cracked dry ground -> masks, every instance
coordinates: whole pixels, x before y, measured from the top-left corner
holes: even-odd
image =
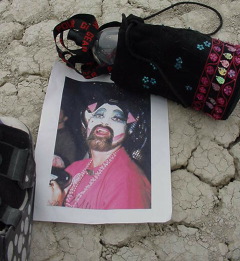
[[[35,222],[33,228],[31,255],[30,259],[35,261],[46,260],[112,260],[116,261],[129,260],[182,260],[209,260],[213,261],[230,260],[240,260],[240,141],[240,108],[239,103],[231,117],[226,121],[215,121],[201,114],[169,102],[169,115],[173,205],[173,215],[171,221],[166,224],[96,225],[80,225]],[[96,16],[100,24],[121,19],[121,13],[137,15],[143,17],[176,2],[164,0],[102,0],[84,1],[42,0],[1,0],[0,5],[1,22],[0,27],[1,34],[0,43],[0,115],[10,115],[16,117],[28,125],[36,141],[41,110],[52,65],[57,58],[54,43],[52,37],[52,29],[59,22],[77,13],[91,13]],[[209,11],[193,7],[182,7],[167,12],[149,22],[179,27],[191,27],[198,30],[212,31],[216,26],[217,22]],[[227,0],[217,1],[203,0],[202,3],[209,4],[219,10],[223,16],[224,22],[223,28],[215,37],[235,44],[240,42],[239,28],[240,0]]]

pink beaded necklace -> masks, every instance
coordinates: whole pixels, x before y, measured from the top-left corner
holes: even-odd
[[[114,152],[102,163],[102,164],[94,175],[90,180],[88,184],[85,186],[83,190],[78,193],[74,199],[73,198],[74,196],[74,194],[81,181],[86,174],[88,174],[87,170],[90,165],[91,165],[92,161],[91,159],[86,166],[81,172],[76,174],[73,178],[72,181],[71,186],[67,195],[66,200],[65,206],[74,208],[76,207],[79,200],[89,189],[97,180],[102,173],[109,164],[113,161],[117,154],[118,150]],[[72,200],[72,198],[73,199],[73,203]]]

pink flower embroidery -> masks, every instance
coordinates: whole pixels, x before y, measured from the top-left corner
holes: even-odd
[[[207,77],[203,77],[202,76],[201,81],[203,84],[204,85],[206,86],[206,84],[207,86],[209,82]]]
[[[198,100],[203,100],[204,99],[204,95],[200,93],[198,93],[197,96]]]
[[[235,57],[235,62],[238,66],[240,63],[240,57]]]
[[[225,104],[225,100],[221,97],[220,96],[217,100],[218,104],[223,105]]]
[[[224,87],[224,93],[229,96],[231,95],[232,91],[232,87],[228,85]]]
[[[207,66],[206,71],[208,74],[212,75],[214,73],[214,69],[213,66]]]
[[[206,92],[206,88],[204,87],[200,87],[199,90],[200,92],[205,94]]]
[[[222,51],[220,50],[222,49],[218,46],[214,46],[214,50],[218,52]]]
[[[228,75],[231,79],[235,78],[236,74],[237,73],[233,70],[229,70]]]
[[[222,109],[220,107],[216,106],[214,109],[216,113],[220,113],[218,114],[222,113]]]
[[[210,55],[210,59],[214,62],[216,62],[218,60],[218,56],[216,54],[212,53]]]
[[[239,55],[240,55],[240,49],[239,47],[236,51],[236,54]]]

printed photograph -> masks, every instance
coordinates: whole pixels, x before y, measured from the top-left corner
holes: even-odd
[[[83,209],[98,209],[103,210],[126,209],[151,209],[151,122],[151,103],[149,95],[133,95],[125,90],[119,89],[114,83],[108,82],[93,81],[89,82],[79,81],[66,77],[64,85],[58,122],[51,172],[49,176],[49,199],[46,205]]]

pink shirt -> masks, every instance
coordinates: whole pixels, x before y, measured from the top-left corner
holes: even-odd
[[[151,207],[151,187],[150,183],[142,171],[130,158],[123,147],[117,153],[117,155],[103,171],[99,177],[78,200],[75,207],[89,209],[143,209]],[[71,206],[75,203],[74,198],[86,188],[94,175],[85,174],[76,188],[70,201],[68,201]],[[72,163],[69,167],[65,168],[67,172],[74,176],[85,168],[91,159],[85,159]],[[96,172],[99,167],[92,169]]]

